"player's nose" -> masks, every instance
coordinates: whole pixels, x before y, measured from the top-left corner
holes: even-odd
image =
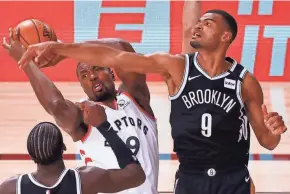
[[[194,30],[198,31],[202,30],[202,26],[201,22],[199,23],[197,23],[194,28]]]
[[[96,74],[92,73],[90,75],[90,79],[91,81],[95,81],[98,77]]]

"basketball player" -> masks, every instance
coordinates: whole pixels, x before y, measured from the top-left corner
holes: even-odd
[[[205,194],[209,193],[238,194],[250,193],[250,178],[247,168],[249,157],[250,132],[249,127],[250,123],[260,144],[271,151],[278,145],[282,134],[287,129],[280,115],[275,112],[268,113],[263,101],[263,93],[259,82],[245,68],[232,58],[226,57],[227,50],[236,37],[237,31],[237,24],[234,18],[226,12],[221,10],[209,10],[199,19],[192,33],[191,45],[197,52],[180,56],[163,53],[158,53],[143,55],[118,50],[105,46],[86,43],[74,43],[68,44],[51,42],[34,45],[29,48],[18,63],[24,68],[35,57],[36,62],[41,62],[45,57],[56,54],[94,65],[99,65],[122,69],[129,72],[148,73],[161,73],[168,87],[171,103],[171,109],[170,120],[174,142],[174,150],[177,154],[180,164],[176,184],[175,193],[180,194]]]
[[[196,24],[201,16],[202,11],[201,8],[201,1],[195,0],[185,0],[184,3],[183,13],[182,22],[182,54],[187,54],[192,53],[196,51],[190,44],[192,37],[192,32],[194,29]],[[255,194],[255,186],[252,180],[252,178],[250,178],[251,184],[251,194]]]
[[[129,73],[117,68],[115,70],[122,81],[121,89],[117,92],[115,88],[113,72],[109,68],[105,68],[84,63],[78,63],[77,70],[77,76],[84,91],[90,100],[100,103],[105,108],[108,119],[115,131],[134,153],[137,156],[146,175],[146,181],[140,186],[119,193],[158,194],[157,187],[159,165],[159,154],[157,136],[157,125],[150,104],[150,95],[148,87],[146,83],[146,75],[137,73]],[[77,144],[82,159],[85,164],[107,169],[118,168],[118,163],[110,145],[95,127],[87,126],[83,124],[79,108],[72,102],[65,99],[53,83],[40,71],[38,67],[31,63],[24,70],[29,80],[40,103],[49,114],[53,116],[57,124],[72,137]],[[105,39],[93,42],[128,51],[133,52],[135,51],[129,43],[115,39]],[[20,43],[12,41],[10,46],[4,41],[3,45],[15,60],[19,60],[23,52]]]
[[[145,174],[137,159],[132,152],[124,143],[112,129],[109,122],[106,121],[106,114],[103,108],[92,102],[87,102],[81,105],[84,110],[84,117],[86,122],[95,126],[111,145],[112,149],[115,154],[121,169],[117,169],[107,170],[95,167],[81,167],[77,169],[67,169],[64,164],[63,157],[63,152],[66,148],[63,142],[63,138],[61,133],[57,126],[52,123],[44,122],[38,124],[30,131],[27,141],[27,148],[30,156],[37,165],[37,171],[27,174],[18,175],[10,178],[0,185],[0,193],[5,194],[87,194],[103,192],[115,192],[119,191],[140,185],[145,181]]]

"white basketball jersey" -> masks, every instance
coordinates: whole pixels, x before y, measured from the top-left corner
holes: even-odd
[[[137,157],[146,175],[146,181],[138,187],[123,191],[118,193],[126,194],[124,193],[141,194],[157,194],[157,188],[159,165],[159,155],[157,131],[157,127],[156,120],[145,113],[142,110],[132,97],[131,97],[126,93],[117,94],[117,110],[112,109],[104,105],[107,118],[111,125],[118,135],[128,146]],[[88,165],[94,165],[94,166],[106,169],[119,169],[119,166],[116,157],[109,144],[98,130],[96,127],[89,127],[89,129],[82,141],[77,142],[82,160]]]

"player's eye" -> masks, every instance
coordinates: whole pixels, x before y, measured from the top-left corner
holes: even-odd
[[[102,69],[99,67],[94,66],[92,69],[94,70],[92,71],[100,71]]]
[[[82,79],[87,78],[87,74],[82,74],[81,77]]]

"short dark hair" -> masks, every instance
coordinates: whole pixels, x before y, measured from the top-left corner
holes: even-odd
[[[41,122],[34,127],[29,134],[27,141],[27,149],[29,154],[34,162],[38,164],[47,165],[51,164],[59,160],[62,160],[63,150],[64,150],[63,137],[60,130],[55,124],[48,122]]]
[[[232,41],[236,38],[238,30],[238,26],[236,21],[234,17],[230,14],[225,11],[217,9],[212,9],[214,10],[209,10],[205,13],[212,13],[220,15],[223,17],[224,21],[229,27],[232,34]]]

